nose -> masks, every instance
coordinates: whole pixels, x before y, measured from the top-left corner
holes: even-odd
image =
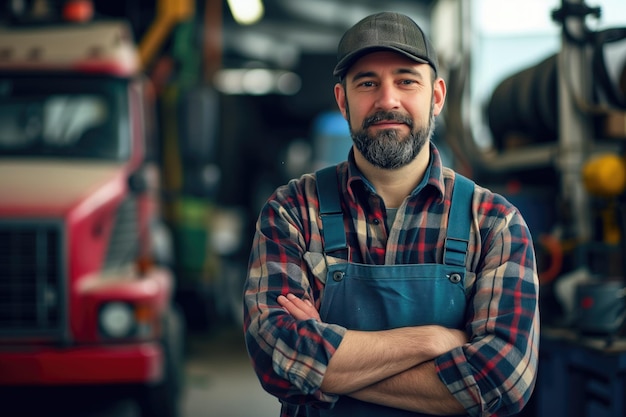
[[[381,83],[379,87],[375,105],[378,109],[383,110],[390,110],[399,108],[399,101],[396,89],[393,83]]]

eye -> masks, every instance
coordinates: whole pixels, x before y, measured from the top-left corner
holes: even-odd
[[[375,82],[373,81],[363,81],[357,86],[362,87],[373,87],[375,86]]]

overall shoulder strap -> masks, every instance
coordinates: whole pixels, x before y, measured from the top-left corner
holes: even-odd
[[[324,251],[326,253],[347,248],[343,217],[343,213],[341,207],[339,187],[337,175],[337,166],[333,165],[328,167],[321,169],[316,172],[317,184],[317,191],[320,207],[319,213],[322,221],[322,232]]]
[[[445,243],[443,260],[445,265],[465,266],[465,264],[468,248],[471,223],[471,215],[472,199],[475,185],[473,181],[457,173],[455,179],[448,221],[448,229]]]

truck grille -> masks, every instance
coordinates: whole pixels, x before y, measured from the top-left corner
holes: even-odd
[[[120,205],[117,210],[110,240],[108,247],[104,264],[104,269],[113,269],[126,266],[136,258],[139,252],[139,243],[138,239],[140,235],[137,222],[137,203],[135,198],[126,198]]]
[[[64,322],[65,300],[65,285],[63,260],[64,256],[63,234],[61,224],[52,222],[0,222],[0,337],[48,337],[60,334]]]

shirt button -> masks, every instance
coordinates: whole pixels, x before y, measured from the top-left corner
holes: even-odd
[[[379,225],[380,224],[380,220],[377,218],[376,217],[373,221],[373,222],[375,225]]]

